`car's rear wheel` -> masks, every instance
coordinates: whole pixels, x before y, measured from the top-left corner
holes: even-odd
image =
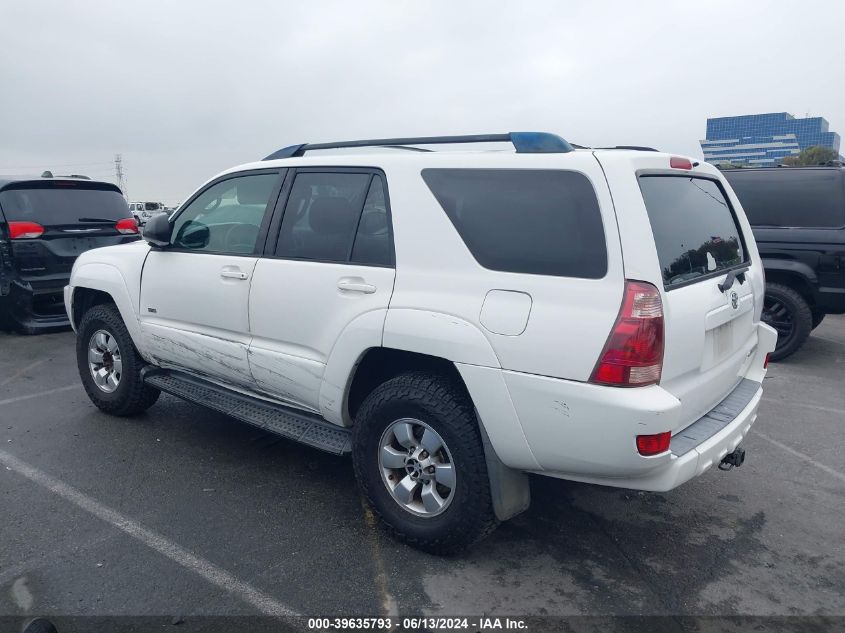
[[[770,355],[770,360],[777,361],[787,357],[795,352],[803,345],[812,329],[813,318],[809,305],[803,297],[794,289],[781,284],[770,283],[766,285],[762,320],[777,331],[778,337],[775,350]]]
[[[141,375],[145,363],[138,353],[116,306],[102,303],[91,308],[83,315],[78,329],[76,347],[78,368],[83,385],[90,399],[98,408],[113,415],[126,416],[140,413],[154,404],[160,395],[159,391],[144,384]]]
[[[497,524],[493,510],[484,452],[477,420],[471,401],[460,385],[445,377],[422,372],[409,372],[383,383],[366,398],[357,414],[353,431],[353,457],[356,475],[366,500],[390,532],[410,545],[433,553],[448,554],[462,550],[486,536]]]

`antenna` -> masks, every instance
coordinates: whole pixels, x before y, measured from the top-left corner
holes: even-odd
[[[117,184],[124,196],[128,199],[126,187],[125,178],[122,162],[122,155],[118,153],[115,156],[114,162],[115,170],[115,175],[117,182]]]

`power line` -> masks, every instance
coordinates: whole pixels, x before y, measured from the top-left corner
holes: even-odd
[[[74,163],[72,164],[54,164],[46,162],[38,165],[18,166],[0,167],[0,169],[5,170],[28,169],[44,169],[46,164],[51,169],[55,167],[71,167],[82,166],[105,165],[113,165],[109,162]]]

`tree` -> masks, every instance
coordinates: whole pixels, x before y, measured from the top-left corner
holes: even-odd
[[[835,150],[821,146],[811,146],[801,151],[798,155],[786,157],[782,160],[784,165],[793,166],[813,166],[833,161],[838,159],[838,154]]]

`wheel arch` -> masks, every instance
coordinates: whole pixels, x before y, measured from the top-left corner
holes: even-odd
[[[797,291],[811,306],[815,304],[816,300],[818,280],[815,271],[805,263],[788,260],[774,260],[768,259],[764,261],[766,283],[776,283],[788,286]]]
[[[77,328],[85,311],[91,307],[103,303],[113,303],[117,308],[136,347],[140,349],[139,345],[140,337],[140,326],[127,285],[123,276],[117,268],[108,264],[100,263],[92,263],[83,265],[74,271],[71,281],[70,292],[68,299],[73,327]]]
[[[466,365],[460,366],[445,358],[417,352],[385,347],[367,349],[356,366],[345,395],[345,412],[352,420],[369,393],[385,382],[401,374],[413,371],[423,371],[447,377],[463,391],[475,406],[477,423],[484,451],[495,515],[500,520],[506,520],[526,510],[531,503],[529,480],[523,469],[510,467],[503,460],[511,461],[517,455],[516,461],[530,468],[540,468],[529,449],[499,369],[482,368],[497,375],[491,379],[502,381],[490,399],[480,401],[472,396],[485,391],[491,383],[479,384],[477,375],[467,374],[470,383],[465,379]]]

